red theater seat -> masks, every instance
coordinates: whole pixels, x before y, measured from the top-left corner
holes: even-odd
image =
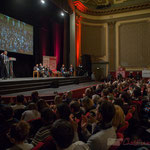
[[[128,128],[129,124],[128,121],[125,121],[125,125],[117,130],[117,132],[121,133],[125,133],[123,132]]]
[[[33,150],[38,150],[45,144],[43,142],[39,142],[34,148],[31,149]]]
[[[133,116],[132,113],[128,113],[125,118],[126,121],[129,121],[132,117]]]

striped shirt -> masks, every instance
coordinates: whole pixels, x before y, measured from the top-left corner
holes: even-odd
[[[46,138],[50,136],[50,133],[51,125],[46,125],[48,126],[44,126],[39,129],[36,134],[32,141],[32,143],[35,147],[39,142],[43,142]]]

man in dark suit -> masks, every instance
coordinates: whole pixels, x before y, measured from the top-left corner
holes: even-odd
[[[8,75],[7,69],[6,66],[8,63],[7,51],[3,51],[5,52],[1,54],[0,57],[0,62],[1,74],[2,80],[7,79]]]

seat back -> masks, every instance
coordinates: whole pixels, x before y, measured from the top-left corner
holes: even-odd
[[[123,132],[128,128],[129,124],[128,121],[125,121],[125,125],[117,130],[117,132],[121,133],[125,133]]]
[[[132,117],[133,116],[132,113],[128,113],[125,118],[126,121],[129,121]]]
[[[33,150],[38,150],[45,144],[43,142],[39,142],[34,148],[31,149]]]

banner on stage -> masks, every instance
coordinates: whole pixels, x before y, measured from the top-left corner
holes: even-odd
[[[53,70],[57,70],[56,57],[49,57],[50,63],[50,69]]]
[[[52,70],[56,70],[57,68],[56,57],[54,56],[43,56],[43,66],[47,66],[48,67]]]

